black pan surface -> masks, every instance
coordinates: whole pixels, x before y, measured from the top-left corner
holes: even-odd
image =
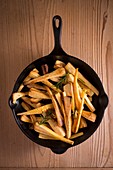
[[[74,140],[74,144],[73,146],[77,145],[81,143],[90,137],[96,130],[100,124],[102,120],[104,113],[106,106],[107,108],[108,102],[108,98],[104,90],[102,83],[100,79],[96,73],[88,64],[77,58],[69,55],[64,52],[61,46],[60,42],[62,23],[62,21],[60,16],[57,15],[53,17],[53,29],[55,41],[55,45],[53,51],[48,55],[36,60],[26,67],[22,72],[18,78],[14,86],[12,93],[18,91],[18,89],[20,85],[32,69],[36,67],[40,72],[40,74],[42,74],[41,69],[41,65],[44,64],[48,64],[49,68],[49,72],[53,70],[53,66],[56,60],[60,60],[66,63],[70,62],[75,66],[73,67],[78,67],[80,72],[99,90],[99,96],[94,95],[93,100],[93,105],[94,105],[96,109],[95,113],[97,116],[96,122],[94,123],[87,121],[88,127],[81,131],[84,131],[84,135],[75,139]],[[39,139],[38,137],[38,133],[34,131],[29,129],[28,124],[25,123],[21,121],[17,115],[18,112],[22,112],[24,110],[23,109],[20,104],[21,103],[21,99],[17,101],[17,103],[16,104],[12,104],[12,94],[11,95],[9,99],[9,104],[12,110],[15,119],[19,127],[26,136],[33,141],[38,144],[49,148],[55,153],[60,154],[65,152],[68,148],[72,147],[72,146],[66,143],[60,141]],[[57,28],[56,24],[56,20],[58,20],[59,24]]]

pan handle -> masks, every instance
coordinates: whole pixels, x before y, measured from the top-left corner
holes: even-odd
[[[60,42],[61,34],[62,24],[62,20],[60,16],[59,15],[55,15],[57,16],[54,16],[52,21],[53,27],[54,39],[55,43],[53,51],[52,50],[51,54],[54,54],[57,55],[55,54],[62,55],[66,54],[63,50],[61,46],[61,40]]]
[[[53,153],[58,154],[62,154],[67,151],[68,148],[49,148],[51,149]]]
[[[12,95],[11,95],[8,101],[8,103],[11,109],[13,110],[15,108],[16,104],[13,104],[12,99]]]

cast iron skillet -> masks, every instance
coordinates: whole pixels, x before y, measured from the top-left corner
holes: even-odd
[[[99,90],[99,96],[94,95],[93,99],[93,103],[96,109],[95,114],[96,112],[97,118],[95,123],[88,122],[87,120],[88,126],[88,127],[84,129],[84,135],[75,139],[74,140],[74,144],[73,146],[77,145],[81,143],[87,139],[95,132],[102,120],[104,113],[106,106],[107,108],[108,102],[108,98],[105,92],[102,84],[98,76],[95,72],[89,65],[77,58],[69,55],[64,52],[61,46],[60,41],[61,34],[62,20],[60,16],[56,15],[57,16],[54,16],[52,21],[53,25],[53,30],[54,34],[55,44],[53,51],[48,55],[37,60],[33,62],[24,69],[18,78],[15,84],[12,92],[16,92],[26,76],[27,76],[32,69],[36,67],[40,72],[41,75],[41,65],[44,64],[48,64],[49,68],[49,72],[53,70],[53,66],[56,60],[60,60],[66,63],[70,62],[76,67],[78,67],[80,72]],[[28,128],[28,124],[21,121],[17,115],[18,112],[22,112],[24,110],[23,109],[20,104],[22,100],[18,100],[16,104],[12,104],[12,94],[10,95],[9,102],[10,108],[11,108],[15,119],[18,125],[24,134],[33,141],[38,144],[49,148],[55,153],[60,154],[65,152],[68,148],[72,147],[71,145],[60,141],[39,139],[38,137],[38,133]],[[56,26],[56,20],[58,20],[59,24],[60,25]]]

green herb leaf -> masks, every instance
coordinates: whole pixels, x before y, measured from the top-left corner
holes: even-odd
[[[56,87],[62,89],[63,84],[67,81],[66,80],[68,73],[63,76],[61,78],[55,85]]]
[[[47,123],[48,120],[51,119],[52,110],[49,110],[47,111],[45,116],[40,115],[42,119],[39,123],[40,125],[43,124]]]

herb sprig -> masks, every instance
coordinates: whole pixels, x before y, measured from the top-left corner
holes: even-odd
[[[47,122],[50,118],[51,120],[52,110],[48,110],[45,114],[47,114],[45,116],[41,115],[40,115],[42,119],[39,123],[40,125],[43,124],[47,123]]]
[[[56,87],[62,89],[63,84],[67,83],[66,82],[67,75],[70,73],[66,73],[65,75],[61,77],[61,78],[55,85]]]

